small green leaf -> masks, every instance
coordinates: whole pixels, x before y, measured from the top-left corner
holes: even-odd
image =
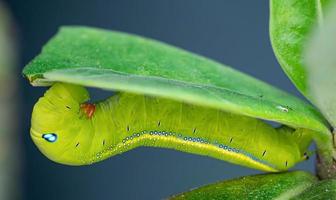
[[[294,200],[310,200],[308,199],[315,200],[336,200],[336,180],[325,180],[316,183],[310,187],[305,190],[293,199]]]
[[[269,85],[218,63],[208,59],[162,43],[129,34],[82,27],[68,27],[62,29],[43,49],[42,53],[38,56],[25,68],[23,72],[33,85],[47,85],[51,82],[59,81],[112,90],[120,90],[164,97],[221,109],[236,113],[279,122],[294,127],[308,128],[323,133],[328,133],[328,126],[325,120],[313,107],[297,98],[292,96]]]
[[[316,30],[311,42],[308,44],[306,54],[306,61],[308,68],[309,91],[314,103],[319,107],[322,112],[333,126],[336,127],[336,95],[335,91],[336,87],[336,58],[335,54],[336,46],[336,3],[330,11],[326,17],[325,21],[323,26]]]
[[[171,198],[171,200],[201,200],[205,199],[220,200],[224,199],[227,200],[254,200],[285,199],[289,199],[296,196],[316,182],[316,178],[305,172],[297,171],[293,172],[274,174],[257,175],[244,177],[237,179],[224,181],[206,186],[180,194]]]
[[[314,25],[323,20],[323,10],[327,7],[328,1],[312,0],[271,0],[270,9],[270,35],[273,49],[278,60],[281,66],[287,75],[296,86],[306,97],[310,98],[307,88],[306,66],[303,63],[303,48],[304,48],[310,32]]]

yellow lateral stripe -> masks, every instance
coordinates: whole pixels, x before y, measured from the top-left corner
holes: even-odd
[[[265,164],[257,161],[244,154],[225,150],[218,147],[212,144],[197,143],[195,142],[182,140],[173,136],[167,136],[149,135],[149,133],[145,133],[145,134],[127,141],[124,143],[118,143],[117,145],[111,146],[96,154],[88,160],[90,161],[83,164],[90,164],[102,160],[106,159],[114,155],[122,153],[140,146],[162,147],[179,150],[186,152],[205,155],[207,156],[214,157],[210,155],[213,153],[223,155],[223,157],[228,157],[233,160],[227,159],[221,159],[233,163],[245,163],[244,165],[249,167],[253,166],[256,170],[257,169],[264,171],[274,172],[278,172],[279,170]],[[198,150],[197,152],[192,150]],[[233,162],[236,160],[238,162]]]

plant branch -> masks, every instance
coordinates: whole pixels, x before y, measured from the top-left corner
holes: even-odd
[[[329,134],[324,134],[324,137],[317,137],[315,141],[316,141],[318,153],[317,151],[317,157],[316,170],[317,176],[321,179],[329,179],[336,178],[336,149],[335,132],[329,132]],[[321,136],[322,134],[318,135]]]

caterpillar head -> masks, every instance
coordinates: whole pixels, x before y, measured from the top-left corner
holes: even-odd
[[[80,86],[62,83],[56,83],[41,97],[35,105],[33,111],[32,116],[30,133],[33,141],[41,152],[50,159],[56,162],[66,164],[73,164],[71,165],[81,164],[79,160],[74,162],[73,157],[73,151],[69,151],[70,145],[78,136],[83,128],[83,120],[87,120],[81,106],[85,102],[90,98],[88,92],[85,88]]]

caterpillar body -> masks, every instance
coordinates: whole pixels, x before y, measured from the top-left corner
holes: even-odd
[[[140,146],[145,146],[176,149],[182,151],[211,157],[265,171],[280,171],[288,169],[307,157],[305,152],[311,141],[311,133],[304,129],[294,129],[284,126],[280,128],[275,128],[258,119],[217,110],[167,99],[145,96],[147,95],[133,94],[120,92],[103,101],[88,104],[89,95],[86,89],[81,86],[62,83],[55,83],[39,100],[34,107],[32,117],[31,136],[34,142],[43,154],[55,162],[70,165],[85,165],[97,162]]]

